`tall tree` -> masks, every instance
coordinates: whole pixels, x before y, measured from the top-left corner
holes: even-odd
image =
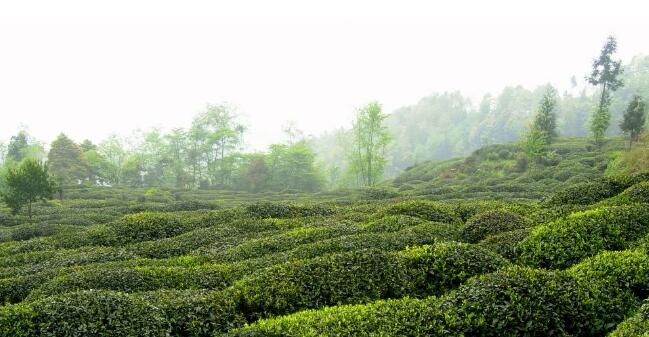
[[[599,57],[593,61],[592,70],[590,75],[585,78],[592,85],[601,87],[599,102],[595,111],[591,119],[591,124],[590,128],[594,140],[597,145],[601,146],[610,123],[610,113],[611,93],[618,89],[623,85],[623,81],[617,77],[622,73],[621,60],[613,60],[613,55],[617,49],[617,41],[613,36],[609,36],[602,49]]]
[[[629,104],[623,116],[623,119],[620,124],[620,127],[623,132],[629,135],[629,147],[631,147],[632,143],[637,140],[644,129],[646,120],[646,105],[641,96],[635,95]]]
[[[372,186],[381,178],[386,163],[385,154],[386,148],[391,139],[389,132],[383,122],[387,116],[381,112],[381,105],[377,102],[372,102],[357,110],[356,118],[353,124],[353,146],[350,152],[350,168],[357,177],[359,185],[364,186]]]
[[[219,105],[208,105],[206,111],[197,115],[193,120],[190,135],[190,139],[192,143],[191,159],[192,165],[192,171],[195,183],[198,177],[200,181],[201,170],[204,166],[206,172],[205,183],[213,185],[220,182],[221,186],[229,181],[231,172],[231,161],[225,157],[241,144],[242,134],[245,129],[236,122],[236,115],[233,111],[233,108],[225,104]]]
[[[83,157],[80,147],[64,134],[62,133],[52,142],[48,156],[48,164],[50,172],[59,181],[66,184],[75,183],[88,177],[88,166]]]
[[[29,137],[25,130],[20,130],[17,135],[11,137],[8,147],[7,155],[8,159],[9,159],[15,162],[20,162],[25,158],[29,143]]]
[[[557,95],[556,91],[553,87],[549,86],[542,99],[537,113],[532,124],[532,128],[538,131],[545,145],[551,144],[557,136],[556,126],[557,127],[555,108],[557,104]]]
[[[127,154],[121,139],[115,135],[111,135],[99,145],[99,154],[105,161],[104,175],[108,184],[120,185],[123,173],[123,166],[127,158]]]
[[[50,178],[47,165],[32,159],[26,159],[21,165],[15,168],[10,168],[6,175],[6,190],[1,196],[3,201],[9,206],[14,214],[17,214],[26,204],[28,208],[28,216],[31,223],[32,215],[32,204],[37,201],[42,200],[51,199],[55,189],[55,185]]]

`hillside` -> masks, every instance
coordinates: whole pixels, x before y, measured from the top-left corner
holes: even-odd
[[[25,218],[2,215],[0,230],[0,297],[5,304],[0,309],[0,336],[429,336],[434,335],[463,336],[602,336],[613,331],[614,337],[649,331],[644,301],[649,283],[649,174],[605,176],[608,161],[624,144],[611,140],[602,153],[579,140],[561,140],[554,146],[555,160],[516,171],[519,150],[513,145],[489,146],[464,159],[419,164],[388,184],[375,189],[314,194],[291,194],[84,187],[65,190],[65,198],[37,205],[34,224],[27,224]]]
[[[540,200],[567,186],[591,180],[604,176],[611,161],[623,151],[627,144],[620,138],[611,140],[600,150],[596,148],[585,139],[581,138],[568,139],[564,138],[551,145],[549,149],[549,155],[539,163],[529,162],[518,144],[491,145],[481,148],[465,158],[458,158],[440,161],[427,161],[411,167],[394,179],[391,184],[405,195],[418,196],[439,200],[450,199],[482,198],[495,199],[519,199]]]

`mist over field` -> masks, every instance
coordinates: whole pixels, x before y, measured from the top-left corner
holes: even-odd
[[[450,336],[648,336],[649,328],[649,46],[645,4],[629,1],[456,1],[444,3],[417,1],[190,1],[116,0],[106,3],[77,0],[55,1],[0,2],[0,337],[75,337],[86,336],[155,337]]]

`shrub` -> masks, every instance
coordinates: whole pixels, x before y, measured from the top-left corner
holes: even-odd
[[[385,214],[390,215],[405,215],[418,217],[426,220],[447,223],[453,223],[459,220],[458,218],[454,213],[451,207],[447,205],[435,202],[420,200],[412,200],[410,201],[406,201],[395,204],[389,207],[385,210]]]
[[[111,224],[111,226],[115,231],[119,239],[127,242],[132,241],[136,242],[159,239],[174,236],[195,228],[196,226],[193,222],[187,221],[186,217],[176,213],[152,213],[145,212],[125,216],[122,219]]]
[[[565,219],[537,227],[532,231],[531,235],[522,241],[519,246],[522,261],[529,265],[547,268],[564,268],[574,264],[585,257],[592,256],[603,250],[619,250],[630,246],[632,242],[649,231],[649,208],[642,205],[603,207],[592,210],[572,214]]]
[[[480,241],[488,236],[504,232],[531,226],[531,221],[528,219],[515,213],[505,210],[493,210],[478,214],[469,219],[462,230],[462,236],[469,242],[474,243]]]
[[[640,301],[649,295],[649,256],[639,251],[628,251],[604,252],[593,257],[587,259],[567,270],[588,292],[587,299],[582,301],[588,306],[590,327],[591,333],[596,335],[604,333],[621,321],[635,308],[639,305]]]
[[[575,301],[581,290],[574,279],[562,273],[516,267],[507,269],[474,278],[465,283],[456,291],[440,299],[439,308],[443,315],[442,324],[429,323],[429,335],[447,334],[457,336],[536,336],[577,335],[588,327],[589,322],[585,320],[587,316],[582,303]]]
[[[508,264],[506,260],[497,254],[479,246],[455,242],[444,242],[431,246],[423,246],[407,249],[398,253],[409,278],[409,295],[427,296],[440,294],[447,290],[455,287],[473,276],[494,271]]]
[[[160,309],[143,301],[123,293],[108,291],[83,291],[48,298],[35,302],[31,305],[34,312],[34,324],[36,332],[42,336],[63,336],[67,337],[80,336],[122,336],[126,337],[167,336],[169,332],[169,327]]]
[[[630,187],[625,190],[620,194],[608,200],[609,203],[616,204],[641,203],[649,203],[649,181],[644,181],[646,182],[641,182]]]
[[[341,236],[354,234],[360,231],[356,226],[345,223],[341,224],[322,227],[299,227],[273,235],[269,235],[249,240],[228,249],[224,249],[216,253],[213,258],[218,261],[224,261],[231,262],[254,258],[281,251],[286,251],[301,245]]]
[[[558,192],[546,202],[550,205],[555,205],[576,204],[585,205],[592,204],[615,195],[622,191],[626,186],[618,181],[610,178],[601,178],[595,181],[587,182],[574,185],[564,189]]]
[[[363,305],[344,305],[332,307],[326,307],[319,310],[306,310],[291,315],[270,319],[259,320],[253,324],[231,331],[227,336],[238,337],[270,337],[301,336],[306,337],[329,336],[425,336],[425,322],[432,317],[441,316],[432,312],[436,309],[433,304],[434,298],[423,300],[408,298],[403,298],[396,300],[379,300],[375,302]]]
[[[635,184],[649,180],[649,173],[642,173],[640,174],[626,176],[622,175],[618,176],[600,178],[594,181],[577,184],[569,187],[557,193],[546,202],[550,205],[578,204],[583,205],[592,204],[605,199],[612,197],[621,192],[625,189]]]
[[[524,239],[531,234],[531,228],[525,228],[506,232],[490,236],[479,242],[478,244],[497,253],[506,258],[512,261],[518,260],[519,253],[518,244]]]
[[[403,277],[402,271],[395,258],[388,254],[373,249],[325,256],[307,260],[299,260],[272,267],[236,282],[230,290],[236,298],[243,313],[251,320],[272,315],[286,314],[299,310],[346,303],[361,303],[383,298],[398,297],[402,291]]]
[[[230,336],[247,337],[262,336],[342,336],[562,336],[577,335],[588,328],[584,307],[575,300],[581,291],[574,279],[562,273],[515,267],[471,279],[457,290],[438,299],[433,297],[421,300],[406,298],[396,300],[380,301],[364,305],[340,306],[297,313],[289,316],[263,320],[231,332]]]
[[[649,332],[649,302],[645,302],[639,309],[636,314],[619,324],[616,328],[612,333],[607,336],[611,337],[627,337],[646,336]]]
[[[10,305],[0,306],[0,337],[31,337],[35,335],[33,320],[33,316],[34,314],[31,307],[25,304],[17,304],[15,305]]]
[[[135,267],[110,266],[86,268],[79,271],[71,272],[53,279],[31,293],[30,298],[42,297],[48,295],[81,290],[98,289],[113,290],[127,292],[146,291],[160,289],[221,289],[232,283],[227,268],[220,265],[204,265],[190,268],[153,266]]]
[[[384,216],[376,220],[373,220],[361,226],[367,231],[370,232],[392,232],[401,230],[408,227],[418,225],[426,221],[420,218],[406,215],[387,215],[389,216]]]
[[[216,210],[220,208],[219,206],[213,203],[205,201],[197,200],[183,200],[181,201],[176,201],[165,204],[160,210],[164,212],[192,211],[207,210]]]
[[[265,218],[286,218],[304,216],[330,215],[334,212],[332,209],[323,205],[298,205],[286,203],[258,202],[245,205],[245,209],[248,214],[254,217]]]
[[[164,312],[164,316],[171,326],[171,336],[212,337],[215,333],[227,331],[235,327],[241,326],[246,322],[244,318],[239,312],[233,299],[218,291],[192,290],[158,290],[160,291],[142,293],[135,295],[159,308]]]

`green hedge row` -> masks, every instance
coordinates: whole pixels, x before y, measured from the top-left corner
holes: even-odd
[[[46,298],[42,300],[28,304],[11,305],[0,308],[0,337],[33,336],[45,336],[78,337],[89,336],[162,337],[169,336],[170,326],[163,313],[160,309],[142,300],[119,292],[103,291],[84,291]]]
[[[618,252],[606,252],[583,262],[567,271],[549,271],[516,266],[472,278],[457,289],[438,298],[434,297],[419,300],[410,298],[376,302],[364,305],[341,306],[305,311],[286,316],[260,320],[250,325],[230,331],[230,336],[430,336],[602,336],[610,331],[639,305],[643,293],[636,290],[647,287],[647,271],[649,267],[649,256],[637,251]],[[641,315],[618,327],[627,333],[615,332],[621,336],[635,336],[633,332],[645,331],[644,319]]]
[[[477,214],[468,219],[462,230],[462,237],[468,242],[475,243],[487,237],[487,236],[522,228],[530,227],[532,223],[530,220],[522,216],[507,210],[492,210]]]
[[[0,311],[0,323],[9,321],[35,335],[50,336],[111,335],[132,336],[138,326],[143,328],[142,336],[149,336],[147,328],[160,334],[168,330],[179,336],[208,336],[216,332],[223,332],[257,318],[290,313],[300,310],[344,303],[364,303],[379,299],[405,296],[427,296],[427,292],[440,293],[474,275],[492,271],[508,264],[505,260],[477,246],[461,243],[444,243],[434,247],[413,248],[399,253],[387,253],[375,250],[366,250],[291,262],[259,271],[236,282],[233,286],[222,291],[189,291],[171,290],[129,295],[118,292],[103,290],[73,292],[40,298],[18,305],[9,305]],[[148,282],[168,282],[157,277],[152,279],[133,278],[131,272],[154,269],[137,268],[131,270],[119,269],[113,271],[97,269],[95,274],[71,275],[64,280],[58,279],[45,288],[64,291],[56,287],[68,283],[85,286],[106,287],[116,286],[127,291],[144,290],[149,287]],[[121,319],[119,323],[99,323],[103,319]],[[204,277],[195,277],[196,282],[205,282]],[[142,325],[143,319],[150,319],[149,325]],[[67,323],[56,325],[59,320]]]
[[[81,290],[100,289],[127,292],[133,292],[163,289],[223,289],[233,282],[228,268],[221,265],[202,265],[194,267],[151,266],[129,267],[115,266],[87,268],[74,272],[70,272],[52,279],[31,292],[27,299],[31,300],[57,294]]]
[[[649,232],[649,208],[645,205],[631,205],[625,206],[601,207],[596,209],[573,214],[562,220],[536,227],[529,236],[522,241],[519,245],[521,260],[528,265],[546,268],[564,268],[574,264],[586,257],[594,255],[603,250],[619,250],[629,247],[631,243]]]
[[[614,331],[608,337],[630,337],[645,336],[649,335],[649,302],[644,303],[634,315],[618,325]]]
[[[446,223],[456,223],[462,221],[455,212],[452,206],[443,203],[424,200],[410,200],[397,203],[389,206],[383,211],[385,215],[406,215],[421,218],[430,221]]]
[[[628,176],[623,176],[603,177],[590,182],[586,182],[570,186],[558,192],[547,200],[547,204],[556,206],[568,204],[575,204],[586,205],[595,203],[614,196],[620,193],[632,185],[645,181],[649,181],[649,172]]]

